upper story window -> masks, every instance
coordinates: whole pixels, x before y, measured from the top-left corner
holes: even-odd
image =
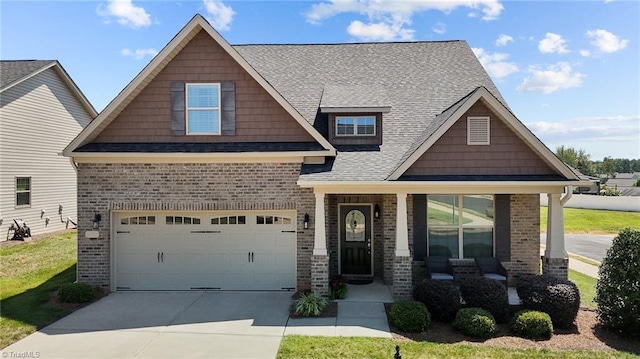
[[[467,117],[467,145],[490,145],[490,119],[487,115],[482,117]]]
[[[336,116],[335,125],[336,123],[336,136],[376,136],[376,116]]]
[[[186,113],[187,135],[218,135],[221,133],[220,88],[220,83],[186,83]]]
[[[15,189],[16,196],[16,206],[31,206],[31,177],[16,177],[16,191]]]

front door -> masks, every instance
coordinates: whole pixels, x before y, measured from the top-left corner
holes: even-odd
[[[341,274],[351,274],[372,275],[371,262],[372,247],[371,232],[371,207],[364,205],[346,205],[340,207],[340,222],[339,234],[341,253]]]

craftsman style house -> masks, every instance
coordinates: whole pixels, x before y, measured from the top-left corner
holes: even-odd
[[[423,259],[429,255],[447,255],[462,269],[475,257],[498,256],[516,279],[519,274],[539,272],[539,194],[550,194],[550,223],[545,270],[566,275],[561,194],[570,186],[581,183],[578,177],[547,149],[510,111],[500,94],[465,41],[304,45],[229,45],[200,15],[196,15],[63,152],[77,163],[79,219],[78,280],[114,290],[159,289],[282,290],[309,289],[326,295],[330,276],[337,274],[360,278],[377,278],[393,286],[395,298],[409,297],[412,283],[424,276]]]
[[[76,172],[73,162],[60,154],[64,149],[97,114],[92,106],[57,60],[1,60],[0,65],[0,236],[0,240],[12,239],[16,221],[22,226],[25,222],[35,235],[72,228],[76,219]]]

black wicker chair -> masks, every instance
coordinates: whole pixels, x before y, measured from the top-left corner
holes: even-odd
[[[431,257],[425,257],[424,261],[427,269],[428,277],[435,280],[441,280],[454,281],[453,270],[448,257],[440,256],[433,256]]]
[[[475,258],[476,265],[479,269],[481,275],[487,278],[493,279],[502,282],[505,287],[509,286],[508,285],[508,273],[498,258],[492,257],[484,257],[480,258]]]

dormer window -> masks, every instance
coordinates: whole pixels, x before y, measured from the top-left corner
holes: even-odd
[[[376,136],[376,128],[375,124],[376,120],[376,116],[336,116],[335,125],[336,123],[336,136]]]

